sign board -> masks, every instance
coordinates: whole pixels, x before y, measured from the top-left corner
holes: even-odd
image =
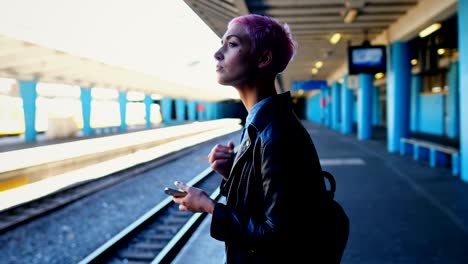
[[[307,91],[325,88],[327,87],[327,81],[323,80],[308,80],[306,81],[293,81],[291,90],[294,91],[298,91],[300,90]]]

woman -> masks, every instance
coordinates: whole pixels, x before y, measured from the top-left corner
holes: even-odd
[[[229,24],[221,42],[222,46],[215,54],[217,78],[220,84],[233,86],[238,92],[242,101],[248,112],[239,150],[234,154],[234,145],[231,141],[226,145],[216,145],[208,156],[212,168],[222,176],[221,192],[226,198],[226,204],[215,202],[203,190],[176,181],[177,187],[187,192],[185,197],[173,198],[181,210],[212,213],[211,237],[225,242],[226,250],[226,263],[293,263],[297,261],[304,263],[339,263],[345,245],[336,243],[331,239],[337,231],[329,222],[324,207],[326,189],[318,156],[314,145],[307,131],[292,110],[290,92],[277,94],[275,87],[275,77],[284,70],[296,52],[296,44],[292,37],[288,27],[269,17],[251,14],[234,18]]]

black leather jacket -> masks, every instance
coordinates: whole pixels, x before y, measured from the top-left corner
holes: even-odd
[[[219,203],[215,206],[211,224],[211,236],[225,242],[227,263],[293,263],[294,259],[308,264],[307,259],[314,259],[315,254],[320,252],[320,220],[319,205],[325,185],[317,152],[309,134],[293,111],[290,92],[286,92],[275,96],[262,107],[248,127],[235,158],[229,179],[221,184],[221,193],[226,196],[226,205]],[[307,219],[305,215],[313,215]]]

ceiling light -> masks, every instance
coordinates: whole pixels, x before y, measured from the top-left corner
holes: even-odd
[[[433,93],[440,93],[442,91],[441,87],[433,87],[432,90]]]
[[[416,59],[412,59],[411,61],[411,65],[415,66],[416,65],[418,64],[418,60]]]
[[[345,13],[344,18],[344,22],[349,24],[350,23],[354,22],[355,18],[357,17],[358,11],[355,9],[348,9]]]
[[[438,55],[442,55],[446,53],[445,52],[446,50],[442,48],[441,48],[437,50]]]
[[[380,72],[375,74],[375,79],[380,79],[384,77],[384,73]]]
[[[335,44],[336,44],[340,41],[341,37],[341,34],[339,33],[335,33],[331,36],[330,41],[330,43]]]
[[[323,62],[322,61],[318,61],[315,63],[315,67],[318,69],[319,69],[323,66]]]
[[[314,68],[311,70],[311,71],[313,75],[317,74],[318,73],[318,69]]]
[[[435,23],[431,25],[419,32],[419,37],[423,38],[431,34],[437,30],[441,28],[441,24],[439,23]]]

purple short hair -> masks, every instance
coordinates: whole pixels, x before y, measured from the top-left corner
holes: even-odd
[[[228,24],[228,28],[235,24],[245,26],[253,44],[252,47],[252,55],[270,48],[273,55],[272,70],[276,73],[282,72],[293,58],[296,52],[297,46],[296,42],[293,39],[289,27],[286,23],[282,24],[277,20],[271,17],[254,14],[247,14],[249,15],[240,16],[233,18]]]

